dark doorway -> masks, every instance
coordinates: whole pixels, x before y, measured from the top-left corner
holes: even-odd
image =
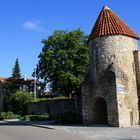
[[[134,112],[130,111],[130,123],[132,127],[133,125],[133,113]]]
[[[107,113],[107,105],[105,100],[101,97],[97,97],[95,100],[93,107],[93,123],[96,124],[108,124]]]

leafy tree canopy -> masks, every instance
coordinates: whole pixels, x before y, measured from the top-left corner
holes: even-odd
[[[17,58],[13,69],[12,70],[12,77],[15,78],[21,78],[20,68],[18,58]]]
[[[39,63],[38,63],[36,72],[38,77],[45,80],[43,81],[46,83],[51,83],[52,90],[55,92],[59,92],[64,95],[68,96],[71,94],[80,94],[81,88],[81,84],[84,78],[85,72],[85,67],[87,64],[89,60],[89,55],[87,46],[87,42],[88,36],[85,35],[84,32],[79,29],[71,31],[66,31],[58,30],[53,33],[54,34],[50,36],[46,39],[41,42],[45,45],[43,46],[42,51],[38,57],[39,57]]]

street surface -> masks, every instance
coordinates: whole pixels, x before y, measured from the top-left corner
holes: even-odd
[[[128,128],[119,128],[115,127],[101,126],[52,126],[54,127],[50,126],[48,126],[56,129],[66,130],[65,131],[70,133],[73,134],[78,134],[82,136],[84,136],[93,140],[140,140],[140,126],[136,126]]]
[[[89,140],[89,139],[83,136],[81,136],[77,134],[72,134],[63,130],[57,130],[48,128],[44,128],[32,126],[26,125],[16,124],[18,123],[12,122],[8,123],[0,121],[0,140]]]
[[[7,122],[1,121],[0,124],[0,140],[140,140],[140,126],[136,126],[129,128],[122,128],[103,126],[69,126],[49,125],[48,122],[31,122],[21,121]]]

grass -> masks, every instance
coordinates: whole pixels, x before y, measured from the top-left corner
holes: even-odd
[[[59,100],[64,99],[70,99],[68,97],[62,96],[58,96],[60,97],[56,97],[50,98],[52,97],[46,98],[37,98],[32,100],[32,102],[47,101],[48,100],[57,100],[61,99]]]

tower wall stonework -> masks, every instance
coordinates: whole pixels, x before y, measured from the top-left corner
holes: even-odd
[[[138,94],[138,98],[139,112],[139,118],[140,116],[140,51],[138,50],[134,51],[134,52],[135,66],[136,76],[137,86]]]
[[[106,102],[107,106],[107,114],[108,124],[112,126],[127,127],[137,124],[139,119],[138,112],[138,99],[136,81],[136,77],[134,57],[133,53],[137,48],[137,40],[133,38],[121,35],[108,35],[106,36],[98,37],[94,39],[90,40],[89,45],[90,57],[90,61],[86,71],[86,76],[82,88],[82,100],[83,122],[89,124],[93,124],[95,120],[94,114],[97,114],[93,109],[95,100],[99,97],[103,98]]]

